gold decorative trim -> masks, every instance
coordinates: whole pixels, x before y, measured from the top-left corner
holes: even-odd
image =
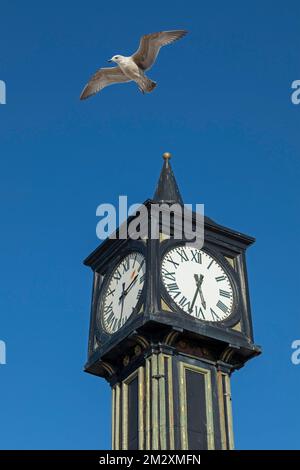
[[[172,312],[171,308],[168,305],[164,300],[165,299],[161,298],[161,306],[162,310],[170,312]]]
[[[230,379],[228,375],[224,373],[225,379],[225,387],[224,396],[226,401],[227,411],[228,432],[229,450],[233,450],[234,448],[233,424],[232,415],[231,391]]]
[[[146,338],[140,335],[135,336],[134,338],[140,346],[144,347],[146,349],[150,344]]]
[[[151,413],[150,392],[150,386],[151,382],[150,378],[151,370],[151,363],[150,358],[147,358],[145,362],[145,386],[146,408],[146,417],[145,438],[145,446],[146,450],[151,450],[150,447],[150,439],[151,431],[150,433],[151,425]]]
[[[114,435],[115,433],[114,440],[114,445],[113,450],[119,450],[120,448],[120,417],[121,413],[120,406],[120,400],[121,388],[120,384],[116,384],[115,389],[115,418]]]
[[[138,312],[138,314],[140,314],[144,312],[144,304],[142,304]]]
[[[171,331],[171,332],[167,334],[168,335],[164,338],[164,342],[168,345],[171,346],[174,342],[178,336],[179,334],[179,332],[175,331]]]
[[[145,400],[144,395],[144,370],[143,366],[141,366],[126,378],[122,383],[122,446],[122,450],[128,450],[128,386],[136,377],[138,381],[138,445],[140,450],[144,450],[144,436],[145,432],[144,425],[144,404]]]
[[[172,362],[172,357],[168,355],[164,354],[163,355],[163,359],[167,359],[168,365],[168,373],[166,377],[165,363],[164,365],[164,369],[165,381],[167,376],[168,392],[168,397],[166,397],[166,402],[167,402],[166,406],[168,406],[169,416],[169,432],[170,450],[175,450],[175,446],[174,423],[174,410],[173,405],[174,407],[173,392],[173,385]]]
[[[226,362],[230,361],[235,351],[232,347],[228,346],[223,352],[220,357],[220,360]]]
[[[122,450],[127,450],[128,448],[128,386],[132,380],[134,380],[137,376],[138,378],[138,369],[135,371],[126,378],[122,383]]]
[[[230,256],[225,256],[225,258],[231,266],[233,268],[235,268],[235,258],[229,257]]]
[[[181,440],[181,450],[188,450],[187,416],[187,409],[186,386],[186,370],[190,370],[204,375],[205,381],[206,412],[207,426],[207,442],[208,450],[212,450],[215,448],[214,439],[213,413],[212,400],[211,374],[209,370],[196,366],[181,362],[179,364],[179,374],[180,418]]]
[[[160,450],[167,450],[166,433],[167,429],[166,428],[166,407],[165,384],[165,376],[164,359],[164,355],[160,353],[157,358],[158,362],[158,378],[153,380],[157,380],[158,384],[159,392],[159,440]]]
[[[240,320],[237,324],[232,327],[233,330],[241,332],[241,324]]]
[[[159,237],[161,243],[163,241],[171,238],[170,235],[168,235],[162,232],[160,232]]]
[[[139,367],[138,372],[138,440],[139,450],[143,450],[144,448],[144,437],[145,433],[144,424],[144,403],[145,399],[144,394],[144,367]]]
[[[218,399],[219,407],[220,424],[221,436],[221,444],[222,450],[226,450],[227,448],[226,426],[225,418],[224,399],[223,381],[222,378],[224,374],[218,370],[217,375]]]
[[[124,381],[122,384],[122,436],[121,449],[123,450],[127,450],[128,446],[128,387],[127,385]]]
[[[114,368],[108,363],[103,361],[100,361],[101,365],[106,372],[108,372],[108,373],[111,377],[115,372]]]
[[[111,416],[112,422],[111,436],[112,444],[112,448],[114,451],[115,447],[115,396],[116,392],[115,388],[112,388],[112,412]]]
[[[151,398],[152,414],[152,445],[151,450],[159,450],[159,437],[158,420],[159,416],[158,409],[158,380],[153,378],[158,375],[158,358],[156,354],[153,354],[151,358],[151,382],[152,394]]]

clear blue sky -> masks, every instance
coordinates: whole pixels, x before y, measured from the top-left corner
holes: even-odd
[[[0,367],[0,446],[7,449],[50,448],[108,448],[110,444],[110,390],[105,381],[81,372],[86,356],[92,273],[81,264],[84,257],[97,246],[95,209],[102,202],[116,202],[119,194],[128,194],[131,203],[142,201],[153,194],[162,163],[161,155],[165,150],[174,153],[173,168],[185,202],[204,203],[206,213],[220,223],[258,237],[248,254],[249,275],[256,342],[262,345],[264,353],[233,376],[232,384],[236,448],[299,448],[299,390],[300,368],[291,364],[291,342],[300,337],[299,284],[299,207],[300,107],[292,104],[290,98],[292,80],[300,79],[299,30],[300,4],[296,1],[218,1],[214,2],[165,0],[148,2],[134,1],[44,2],[3,0],[1,4],[1,59],[0,78],[7,82],[7,105],[0,107],[1,278],[0,337],[7,345],[7,365]],[[149,76],[159,83],[153,94],[143,96],[133,84],[111,87],[84,103],[78,100],[81,89],[91,74],[115,53],[130,53],[134,51],[142,34],[160,30],[186,28],[190,33],[184,40],[163,49]]]

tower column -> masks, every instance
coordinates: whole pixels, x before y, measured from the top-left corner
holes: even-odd
[[[120,381],[112,386],[113,411],[112,416],[112,449],[117,450],[192,450],[233,449],[232,415],[231,408],[230,383],[229,373],[224,363],[221,367],[207,360],[186,355],[173,351],[165,351],[161,348],[144,353],[144,362]]]

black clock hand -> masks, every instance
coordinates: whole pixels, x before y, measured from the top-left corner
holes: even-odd
[[[126,296],[137,280],[138,276],[137,274],[135,277],[128,286],[125,290],[124,289],[120,297],[119,298],[119,303],[121,302],[122,298]]]
[[[194,305],[195,305],[196,299],[199,291],[201,297],[201,286],[203,279],[203,275],[200,275],[200,279],[199,279],[197,274],[195,274],[194,277],[196,284],[197,287],[196,288],[195,294],[190,308],[189,310],[191,314],[192,313]]]
[[[137,280],[138,276],[138,274],[137,274],[126,289],[125,291],[125,295],[129,294],[128,293],[131,289]]]
[[[123,295],[125,291],[125,283],[123,283],[122,286],[122,292],[121,301],[122,303],[121,308],[121,312],[119,321],[120,325],[121,325],[123,313],[124,303],[125,295]]]
[[[206,310],[206,301],[205,301],[201,287],[204,278],[203,274],[202,276],[201,274],[199,279],[197,275],[195,275],[195,279],[197,283],[198,287],[199,285],[199,291],[202,305]]]
[[[203,294],[201,287],[200,287],[199,291],[202,305],[204,308],[205,310],[206,308],[206,304]]]
[[[189,312],[192,313],[193,311],[194,305],[196,301],[197,296],[199,291],[199,287],[197,286],[193,300],[191,305],[189,309]]]

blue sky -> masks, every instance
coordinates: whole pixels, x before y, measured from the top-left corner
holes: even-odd
[[[103,202],[117,203],[118,194],[127,194],[131,203],[143,201],[153,194],[162,163],[161,155],[165,150],[173,153],[172,165],[185,203],[205,203],[206,213],[220,223],[255,236],[258,242],[247,252],[255,341],[263,347],[263,354],[233,376],[232,384],[236,448],[299,448],[299,389],[300,367],[291,364],[291,342],[300,338],[299,284],[299,210],[300,106],[291,104],[291,82],[300,78],[299,39],[300,2],[240,1],[197,1],[108,2],[91,0],[87,3],[54,0],[50,2],[3,0],[1,4],[1,56],[0,79],[7,83],[7,104],[0,107],[0,172],[1,236],[0,339],[7,343],[7,365],[0,367],[0,447],[4,449],[105,448],[110,447],[110,390],[105,381],[81,372],[86,356],[92,274],[81,264],[83,258],[97,246],[95,213],[97,205]],[[189,35],[183,40],[162,50],[155,66],[148,75],[159,84],[153,93],[143,97],[134,84],[110,87],[86,102],[79,102],[79,95],[88,78],[115,53],[131,54],[143,33],[176,28],[189,29]]]

